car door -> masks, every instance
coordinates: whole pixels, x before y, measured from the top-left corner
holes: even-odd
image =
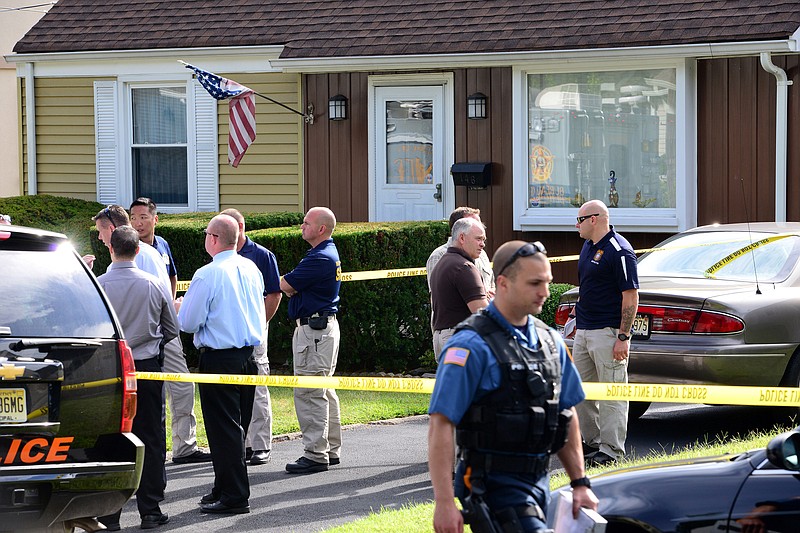
[[[795,533],[800,530],[800,473],[779,468],[764,460],[745,481],[732,507],[729,530],[744,533]]]

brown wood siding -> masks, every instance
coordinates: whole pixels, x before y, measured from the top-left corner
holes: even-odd
[[[776,78],[762,69],[758,57],[698,61],[698,224],[746,222],[749,214],[750,221],[775,221],[775,140]],[[793,84],[789,88],[788,111],[789,117],[787,175],[787,220],[800,220],[800,159],[796,150],[791,149],[800,141],[800,108],[798,56],[775,56],[772,61],[786,72]]]

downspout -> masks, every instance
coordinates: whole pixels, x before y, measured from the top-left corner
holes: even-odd
[[[775,76],[777,83],[776,116],[775,187],[775,222],[786,222],[787,188],[787,156],[788,88],[793,82],[787,80],[786,72],[772,63],[770,52],[760,52],[760,61],[762,68]]]
[[[36,158],[37,150],[35,130],[36,119],[35,106],[33,63],[29,62],[25,64],[25,95],[26,129],[27,157],[28,172],[27,173],[28,182],[27,195],[37,195],[37,185]]]

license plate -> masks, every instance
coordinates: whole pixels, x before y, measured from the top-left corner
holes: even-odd
[[[632,334],[633,338],[638,339],[648,339],[650,335],[650,315],[637,314],[634,319],[632,330]]]
[[[27,422],[27,413],[25,389],[0,389],[0,422]]]

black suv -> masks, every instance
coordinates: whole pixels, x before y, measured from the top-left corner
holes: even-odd
[[[137,489],[141,473],[144,446],[130,431],[136,408],[136,381],[133,360],[116,317],[99,284],[64,235],[15,226],[0,226],[0,435],[0,530],[25,530],[72,531],[76,526],[89,531],[99,529],[94,517],[107,515],[121,508]]]

